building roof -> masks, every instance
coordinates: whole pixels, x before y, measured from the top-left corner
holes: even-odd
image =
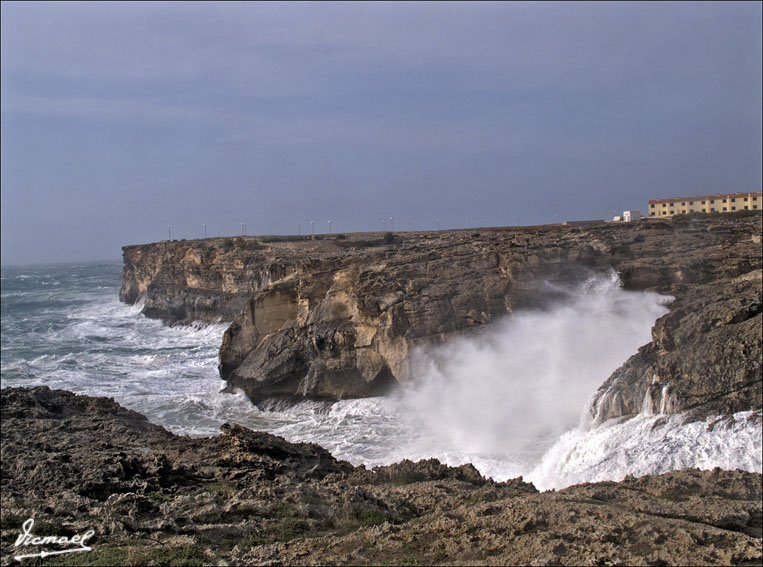
[[[669,198],[649,200],[649,204],[655,203],[653,204],[672,202],[681,202],[688,201],[705,200],[729,198],[741,198],[751,196],[761,196],[763,193],[761,190],[756,192],[735,193],[723,194],[719,194],[699,196]]]

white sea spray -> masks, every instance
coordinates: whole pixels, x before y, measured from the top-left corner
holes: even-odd
[[[515,313],[475,336],[451,342],[445,349],[419,355],[420,374],[410,387],[386,398],[272,405],[263,410],[253,406],[242,392],[224,393],[217,372],[217,354],[226,323],[168,326],[141,315],[141,304],[130,306],[118,303],[119,264],[94,266],[27,268],[16,274],[2,269],[2,387],[46,385],[94,396],[108,396],[176,433],[196,436],[215,435],[226,420],[280,435],[292,441],[309,441],[323,445],[337,457],[368,466],[434,457],[453,465],[471,462],[483,473],[500,481],[522,475],[542,488],[559,488],[578,481],[619,479],[628,474],[645,474],[682,467],[762,469],[760,423],[748,412],[714,421],[685,423],[683,416],[660,416],[659,409],[622,423],[609,422],[596,427],[580,422],[590,394],[649,337],[652,324],[665,310],[666,297],[620,290],[616,277],[593,278],[582,287],[566,290],[567,300],[534,312]]]

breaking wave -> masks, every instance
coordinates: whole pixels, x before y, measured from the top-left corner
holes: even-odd
[[[482,473],[499,481],[522,475],[540,488],[559,488],[577,482],[622,478],[627,474],[655,473],[681,467],[761,469],[760,413],[747,412],[704,422],[686,423],[684,416],[643,415],[624,422],[608,422],[596,427],[580,421],[591,395],[620,364],[650,339],[650,327],[667,309],[668,298],[655,294],[622,291],[616,276],[596,277],[575,289],[553,290],[567,298],[541,310],[516,313],[476,335],[451,342],[446,347],[418,353],[415,363],[418,373],[410,385],[390,397],[254,407],[243,393],[225,394],[217,372],[217,354],[226,325],[222,323],[170,327],[140,315],[141,305],[127,306],[118,302],[120,264],[113,263],[78,266],[52,266],[2,270],[2,387],[47,385],[89,395],[111,397],[176,433],[196,436],[215,435],[226,420],[292,440],[320,443],[340,459],[369,466],[434,457],[453,466],[471,461]]]

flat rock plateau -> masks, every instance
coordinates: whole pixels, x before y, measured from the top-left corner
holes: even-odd
[[[220,436],[198,439],[176,436],[107,398],[94,398],[42,387],[2,389],[2,564],[12,564],[14,555],[39,552],[40,547],[13,547],[26,519],[34,518],[33,534],[71,537],[94,529],[92,551],[44,558],[45,565],[271,565],[292,564],[481,565],[690,565],[713,564],[757,565],[761,563],[761,475],[742,471],[686,470],[654,476],[578,485],[559,491],[541,493],[520,478],[500,483],[482,477],[470,464],[452,469],[435,460],[408,462],[368,470],[339,461],[317,445],[289,443],[278,437],[225,423]]]
[[[499,483],[483,477],[473,466],[448,467],[433,459],[368,469],[339,461],[323,449],[225,423],[219,436],[201,439],[177,436],[111,400],[40,387],[2,389],[1,511],[2,565],[12,564],[14,555],[39,551],[39,547],[13,545],[26,520],[34,518],[34,535],[63,537],[93,531],[92,550],[23,561],[54,565],[269,565],[291,564],[484,565],[639,565],[762,564],[762,474],[741,471],[688,469],[659,475],[582,485],[541,493],[520,478]],[[695,420],[763,407],[761,384],[761,214],[731,214],[644,221],[448,231],[277,237],[236,237],[125,246],[121,299],[128,303],[144,300],[143,314],[171,323],[230,320],[220,348],[219,371],[230,387],[243,389],[255,404],[270,397],[335,399],[378,395],[416,378],[410,354],[477,331],[500,318],[530,308],[542,308],[559,297],[559,285],[576,285],[596,274],[617,273],[625,289],[657,291],[674,296],[669,312],[654,323],[652,338],[604,382],[589,407],[596,422],[627,419],[641,413],[681,413]]]

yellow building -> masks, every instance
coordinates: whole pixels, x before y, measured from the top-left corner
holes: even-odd
[[[649,200],[649,218],[665,218],[677,215],[698,212],[710,213],[715,212],[723,213],[747,210],[761,210],[763,206],[763,192],[721,194],[702,196]]]

